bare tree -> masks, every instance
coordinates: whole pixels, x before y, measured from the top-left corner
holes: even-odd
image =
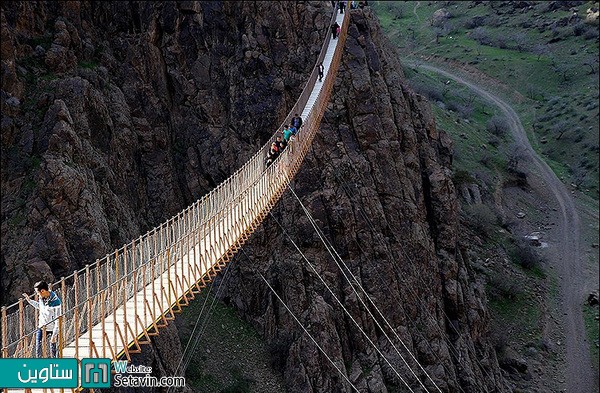
[[[517,172],[520,164],[527,156],[526,149],[522,146],[515,143],[511,145],[508,156],[508,160],[507,167],[509,171],[513,172]]]
[[[493,134],[497,136],[501,137],[505,135],[509,128],[508,122],[505,116],[496,114],[489,119],[486,125],[488,131]]]
[[[434,31],[436,38],[436,44],[440,43],[439,42],[439,38],[447,35],[451,29],[451,27],[447,21],[443,21],[442,23],[434,27]]]
[[[558,134],[558,135],[555,140],[560,140],[567,131],[571,128],[571,124],[567,121],[563,120],[556,123],[551,127],[551,130],[552,134]]]
[[[598,72],[598,57],[592,55],[586,57],[583,62],[583,65],[586,66],[590,67],[590,71],[589,73],[590,75],[594,74]]]
[[[541,95],[543,99],[543,94],[540,90],[537,85],[529,83],[527,84],[526,85],[526,92],[528,97],[535,100],[536,98],[537,97]]]
[[[532,49],[532,53],[536,54],[537,56],[537,60],[539,61],[541,57],[542,56],[546,56],[550,54],[550,49],[548,45],[548,44],[541,43],[537,43]]]
[[[572,175],[572,181],[574,185],[578,188],[584,183],[588,174],[588,170],[586,168],[579,166],[574,169]]]
[[[516,48],[519,52],[522,52],[526,50],[529,43],[526,34],[523,32],[518,32],[514,34],[513,33],[512,40],[514,41]]]
[[[570,78],[570,72],[572,69],[571,65],[566,64],[562,63],[564,64],[557,64],[553,65],[553,70],[560,75],[563,81],[563,82],[567,82]]]
[[[476,41],[483,45],[489,45],[491,42],[491,38],[487,30],[483,27],[476,27],[471,33],[471,37]]]

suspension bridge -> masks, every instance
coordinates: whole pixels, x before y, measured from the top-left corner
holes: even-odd
[[[62,314],[58,319],[58,357],[79,359],[90,358],[131,359],[131,354],[141,352],[144,344],[150,343],[150,337],[158,334],[226,265],[255,230],[277,202],[300,167],[318,129],[332,90],[343,49],[349,22],[349,12],[341,14],[333,9],[330,26],[336,21],[342,28],[336,40],[328,30],[314,68],[299,98],[281,125],[289,124],[294,113],[301,113],[303,125],[298,135],[269,167],[265,165],[265,157],[277,133],[248,161],[232,175],[209,193],[175,216],[152,230],[102,258],[53,284],[52,288],[62,300]],[[36,357],[37,310],[21,299],[16,303],[1,308],[1,354],[3,358],[25,358]],[[322,62],[324,67],[324,77],[319,82],[317,65]],[[50,351],[43,339],[43,352],[46,358]],[[61,391],[66,390],[48,388],[43,391]]]

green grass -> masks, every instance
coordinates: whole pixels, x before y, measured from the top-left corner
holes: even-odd
[[[594,63],[594,74],[586,63],[597,61],[599,50],[598,39],[575,34],[574,24],[566,22],[572,14],[567,8],[546,12],[549,2],[536,2],[531,9],[512,11],[512,7],[486,2],[474,6],[472,2],[431,1],[418,3],[414,2],[373,2],[372,6],[380,20],[384,31],[399,48],[403,58],[416,58],[421,55],[434,55],[440,58],[450,59],[475,67],[508,87],[508,91],[499,85],[496,92],[515,106],[533,146],[567,184],[576,183],[588,195],[598,200],[598,166],[599,162],[598,117],[598,62]],[[465,24],[477,15],[495,18],[498,23],[481,26],[494,41],[491,45],[483,45],[473,38],[474,28]],[[433,12],[444,7],[453,15],[446,23],[452,26],[435,43],[436,34],[429,21]],[[519,35],[525,46],[523,50],[516,49],[514,35]],[[581,16],[594,2],[586,2],[577,7]],[[557,26],[553,32],[548,26],[556,22]],[[532,27],[538,20],[546,24]],[[535,52],[541,47],[545,47],[547,52]],[[495,15],[498,8],[502,11],[502,15]],[[557,138],[562,130],[566,131],[561,138]],[[497,47],[504,38],[504,47]],[[596,27],[583,27],[592,31]],[[567,80],[562,78],[564,69]],[[414,14],[415,6],[418,19]]]
[[[600,339],[599,334],[599,323],[598,319],[599,312],[598,306],[592,306],[585,304],[583,308],[584,317],[588,341],[589,341],[592,358],[592,363],[597,371],[600,359],[600,354],[599,350],[598,345]]]
[[[405,74],[412,86],[420,93],[426,95],[433,95],[439,98],[439,103],[432,102],[432,110],[439,128],[447,132],[454,142],[455,158],[453,165],[456,171],[468,173],[474,181],[473,176],[484,172],[491,177],[498,168],[505,168],[506,160],[496,147],[490,141],[494,138],[486,129],[486,124],[495,113],[495,109],[462,85],[454,83],[447,85],[447,79],[427,70],[418,70],[406,69]],[[467,114],[449,110],[440,106],[452,107],[453,102],[470,109]],[[508,143],[507,137],[497,138],[498,144]],[[433,102],[436,98],[428,97]]]
[[[208,311],[215,298],[205,288],[190,304],[176,320],[182,348],[185,348],[204,303],[206,299],[206,305],[200,317],[198,327],[193,337],[197,337],[202,330],[201,335],[186,372],[186,377],[188,384],[198,391],[207,392],[241,392],[239,393],[254,391],[262,382],[252,379],[256,375],[270,375],[271,382],[278,380],[279,376],[266,366],[270,360],[266,346],[252,325],[238,317],[236,309],[215,300],[210,316]]]
[[[519,337],[511,337],[511,341],[519,339],[530,341],[536,338],[540,338],[542,333],[539,326],[539,322],[541,315],[541,309],[528,294],[520,294],[513,298],[490,299],[489,306],[495,319],[499,320],[503,326],[519,325],[519,329],[513,329]]]

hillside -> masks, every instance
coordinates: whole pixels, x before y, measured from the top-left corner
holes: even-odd
[[[398,47],[403,55],[418,58],[436,57],[443,61],[456,61],[459,68],[464,64],[494,79],[500,92],[507,95],[518,108],[533,144],[566,184],[598,199],[598,159],[599,155],[598,132],[598,62],[599,48],[597,20],[587,18],[588,10],[598,10],[598,2],[570,1],[504,1],[496,2],[424,1],[420,2],[373,2],[384,29]],[[464,110],[473,110],[467,96],[460,102]],[[438,87],[433,94],[441,95],[444,91]]]
[[[598,307],[586,304],[587,295],[598,288],[598,211],[596,166],[586,162],[598,160],[597,144],[598,98],[597,54],[598,50],[598,20],[587,17],[588,9],[597,11],[597,2],[443,2],[374,2],[374,7],[387,35],[398,46],[409,85],[432,101],[437,124],[449,134],[455,143],[454,180],[461,196],[461,217],[468,230],[462,235],[470,240],[479,257],[476,270],[486,279],[496,348],[500,363],[514,388],[526,391],[598,391],[598,381],[590,367],[598,369]],[[540,172],[542,161],[528,152],[529,141],[542,159],[549,164],[565,185]],[[506,354],[519,355],[521,367],[502,359]],[[580,115],[565,114],[557,105]],[[563,138],[576,129],[575,138]],[[551,117],[550,126],[539,126]],[[562,131],[550,136],[549,129]],[[560,147],[565,152],[552,155]]]

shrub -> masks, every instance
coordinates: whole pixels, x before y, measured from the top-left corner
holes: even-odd
[[[492,134],[499,137],[503,137],[507,132],[509,128],[508,122],[505,116],[499,115],[497,114],[490,118],[486,124],[487,131]]]
[[[472,31],[471,36],[473,39],[482,45],[490,45],[492,41],[492,39],[490,35],[486,29],[482,27],[478,27]]]
[[[513,254],[513,261],[523,268],[527,270],[540,269],[543,263],[544,263],[544,259],[540,256],[534,248],[524,240],[521,240],[516,242],[515,248]]]
[[[433,85],[420,81],[416,79],[410,79],[409,82],[414,91],[426,97],[431,101],[443,101],[444,98],[441,89]]]
[[[463,118],[467,119],[471,117],[473,114],[474,110],[473,105],[468,103],[462,104],[458,102],[454,101],[450,101],[452,102],[447,103],[447,107],[451,110],[460,114]]]
[[[468,220],[470,226],[485,237],[489,237],[494,230],[498,223],[498,218],[495,212],[488,206],[484,204],[477,204],[464,207],[464,212]]]
[[[491,135],[488,141],[488,144],[496,148],[500,145],[501,141],[499,137],[495,135]]]
[[[521,52],[527,50],[529,47],[529,43],[526,34],[523,32],[518,32],[514,34],[513,33],[512,40],[514,43],[517,50]]]
[[[476,181],[470,173],[466,171],[462,170],[457,170],[452,176],[453,183],[457,186],[464,184],[471,184],[476,182]]]
[[[579,22],[573,26],[573,33],[575,36],[579,36],[583,35],[586,31],[586,26],[583,22]]]
[[[584,33],[583,36],[586,40],[595,39],[597,39],[599,36],[599,32],[596,26],[591,28],[588,26],[588,27]]]
[[[465,22],[464,25],[465,28],[470,30],[481,26],[485,25],[486,21],[486,16],[475,16]]]
[[[492,40],[492,45],[501,49],[507,49],[508,47],[508,45],[505,37],[499,36]]]
[[[513,300],[517,298],[523,294],[521,287],[516,280],[509,278],[505,273],[499,273],[491,277],[488,283],[491,290],[490,293],[491,297],[499,300],[506,299]]]
[[[488,26],[493,27],[498,27],[502,25],[503,23],[502,19],[499,17],[495,15],[491,15],[487,17],[486,18],[485,22]]]
[[[505,352],[508,346],[509,341],[508,336],[508,332],[504,329],[497,328],[492,330],[491,337],[495,350],[498,355],[504,355]]]

